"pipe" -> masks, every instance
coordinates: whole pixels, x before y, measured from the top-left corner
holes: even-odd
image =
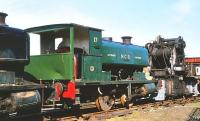
[[[100,89],[100,87],[98,87],[98,92],[100,95],[104,95],[103,94]]]

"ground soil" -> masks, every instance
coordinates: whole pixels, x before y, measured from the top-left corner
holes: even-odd
[[[194,110],[194,109],[199,108],[200,108],[200,102],[196,103],[193,103],[187,104],[184,106],[179,105],[167,107],[160,107],[156,109],[154,108],[147,109],[133,110],[132,114],[120,117],[116,117],[109,119],[105,120],[108,121],[189,121],[190,117],[190,116]]]

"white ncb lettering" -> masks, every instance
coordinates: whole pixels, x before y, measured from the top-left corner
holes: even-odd
[[[123,54],[125,55],[121,54],[121,59],[126,60],[130,60],[130,55],[128,54]]]

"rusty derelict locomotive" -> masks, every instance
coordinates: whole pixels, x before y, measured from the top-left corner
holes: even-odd
[[[99,110],[110,110],[115,103],[120,103],[123,105],[134,98],[146,97],[155,92],[156,88],[155,83],[148,79],[148,74],[143,73],[143,68],[149,65],[148,62],[148,51],[144,47],[131,44],[131,37],[128,36],[122,37],[124,43],[115,42],[110,38],[102,38],[102,30],[100,29],[90,27],[74,24],[53,24],[26,29],[27,32],[39,35],[40,37],[40,55],[35,55],[30,57],[30,64],[25,69],[29,78],[45,85],[46,89],[42,92],[46,95],[42,96],[43,104],[51,104],[58,105],[62,103],[64,108],[68,108],[76,105],[83,107],[91,104],[95,104]],[[56,90],[50,93],[48,87],[52,87]],[[59,40],[63,40],[56,48],[55,44]]]
[[[198,95],[199,93],[197,84],[198,86],[197,80],[191,80],[191,79],[187,74],[185,60],[185,56],[184,49],[186,46],[185,42],[182,37],[166,39],[161,37],[162,36],[158,36],[156,40],[151,43],[147,43],[146,46],[149,52],[150,60],[149,58],[150,64],[150,72],[158,84],[157,83],[158,89],[158,94],[155,98],[155,100],[164,100],[166,96],[167,97],[177,97],[185,95],[189,95],[191,94]]]
[[[9,26],[5,24],[5,17],[8,15],[5,13],[0,13],[0,67],[0,117],[7,116],[14,113],[19,114],[28,113],[30,109],[35,109],[31,111],[31,112],[40,110],[41,106],[40,95],[38,89],[40,89],[40,85],[36,84],[33,83],[28,81],[23,78],[25,64],[26,66],[29,62],[29,36],[25,31],[18,29],[9,27]]]

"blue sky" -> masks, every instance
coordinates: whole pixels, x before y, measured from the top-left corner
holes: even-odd
[[[18,27],[24,29],[30,27],[47,24],[58,23],[73,23],[82,24],[88,26],[100,28],[104,30],[103,36],[112,36],[115,41],[121,41],[120,37],[124,35],[129,35],[133,37],[132,43],[140,45],[144,45],[148,42],[155,39],[159,35],[165,38],[170,38],[175,37],[182,36],[186,42],[186,56],[193,56],[200,57],[200,34],[199,30],[200,26],[200,0],[53,0],[43,0],[39,1],[33,0],[0,0],[0,10],[9,14],[7,18],[7,24],[13,27]],[[32,41],[32,51],[36,51],[36,47]]]

